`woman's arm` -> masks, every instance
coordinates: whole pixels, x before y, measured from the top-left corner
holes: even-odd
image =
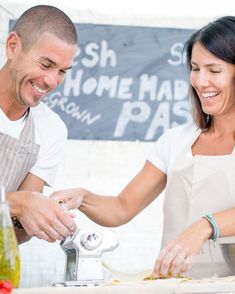
[[[188,271],[191,267],[193,263],[194,258],[202,248],[205,242],[213,236],[213,229],[211,224],[204,217],[192,224],[185,230],[174,240],[172,241],[164,248],[162,250],[156,261],[154,269],[154,275],[157,276],[163,275],[170,276],[176,276],[180,274]],[[223,211],[212,214],[218,226],[220,232],[219,237],[226,237],[235,235],[235,208],[231,208]]]
[[[79,188],[75,189],[54,192],[51,197],[59,201],[60,199],[64,201],[69,209],[77,208],[84,213],[95,222],[104,226],[118,226],[126,223],[130,220],[149,204],[162,192],[165,187],[166,181],[166,174],[157,168],[151,163],[147,161],[142,169],[130,182],[118,196],[108,196],[98,195],[87,190]]]

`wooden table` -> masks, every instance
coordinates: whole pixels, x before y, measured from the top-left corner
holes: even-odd
[[[13,290],[13,294],[76,294],[74,293],[83,294],[145,294],[171,294],[208,293],[212,293],[216,294],[223,293],[235,293],[235,276],[231,277],[221,278],[205,279],[195,280],[175,279],[171,279],[150,281],[146,281],[135,283],[128,282],[117,284],[113,284],[111,283],[98,286],[69,287],[54,287],[32,288],[21,288]]]

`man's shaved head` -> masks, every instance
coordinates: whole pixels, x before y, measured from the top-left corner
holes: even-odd
[[[52,6],[46,5],[39,5],[31,8],[25,11],[19,18],[15,24],[13,31],[18,34],[22,41],[23,50],[25,51],[29,50],[39,37],[42,33],[46,32],[50,33],[54,35],[58,38],[67,43],[73,45],[77,44],[77,35],[75,27],[71,20],[64,12],[57,8]]]

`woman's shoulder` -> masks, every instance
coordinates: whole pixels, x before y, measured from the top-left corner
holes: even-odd
[[[187,124],[179,125],[170,129],[163,134],[163,136],[167,138],[168,136],[169,140],[171,137],[172,139],[177,138],[177,141],[181,136],[187,140],[187,138],[193,135],[198,129],[198,128],[195,124],[191,123],[189,123]]]
[[[163,134],[156,142],[152,150],[152,151],[147,159],[160,169],[167,174],[169,173],[175,161],[184,149],[185,147],[194,135],[198,128],[196,125],[191,123],[192,124],[186,124],[177,126],[170,129]]]
[[[174,153],[175,149],[179,149],[183,148],[185,144],[189,141],[198,129],[198,128],[195,124],[191,123],[189,124],[179,125],[170,129],[169,129],[157,140],[155,144],[164,150],[164,152],[165,152],[169,154],[173,148]]]

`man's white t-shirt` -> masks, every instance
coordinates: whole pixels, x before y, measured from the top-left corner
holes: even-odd
[[[198,129],[198,127],[194,124],[184,124],[168,130],[155,142],[153,147],[147,156],[147,160],[151,162],[155,166],[166,174],[169,174],[175,162],[184,150],[187,145],[192,139]]]
[[[34,123],[35,135],[35,143],[40,144],[40,149],[39,154],[36,162],[29,172],[37,176],[45,181],[49,187],[53,185],[58,168],[63,156],[64,148],[67,138],[67,129],[64,123],[56,113],[51,110],[48,106],[42,102],[37,106],[31,108],[31,112],[33,119]],[[16,138],[19,138],[21,132],[25,124],[25,116],[24,116],[18,120],[14,121],[9,120],[5,113],[4,113],[0,107],[0,132],[1,132]]]

